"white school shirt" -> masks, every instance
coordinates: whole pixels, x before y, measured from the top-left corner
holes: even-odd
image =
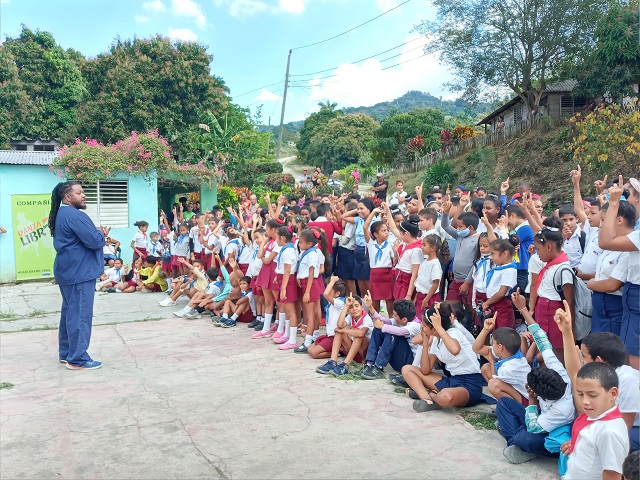
[[[248,245],[244,245],[242,238],[240,240],[241,243],[240,248],[240,253],[238,257],[238,264],[249,265],[253,257],[254,248],[253,244]]]
[[[188,235],[184,237],[179,244],[178,241],[180,237],[180,233],[171,232],[169,236],[170,242],[173,249],[173,254],[177,256],[188,257],[190,252],[189,247],[189,240]]]
[[[627,237],[634,245],[636,249],[635,251],[630,251],[629,253],[628,272],[627,276],[626,281],[636,285],[640,284],[640,230],[636,230],[627,235]]]
[[[317,250],[316,253],[316,257],[317,261],[316,268],[314,274],[314,278],[318,278],[321,274],[321,268],[324,267],[325,261],[325,257],[321,250]]]
[[[401,256],[396,267],[399,270],[405,273],[412,274],[413,265],[420,265],[424,258],[421,248],[412,248],[414,249],[405,250]]]
[[[482,256],[478,260],[475,267],[472,270],[467,278],[467,282],[469,283],[473,282],[473,302],[475,302],[475,292],[486,293],[487,289],[486,282],[486,277],[493,264],[491,260],[491,255]]]
[[[339,246],[345,248],[349,250],[355,250],[356,244],[355,236],[356,232],[356,225],[347,222],[343,229],[343,233],[341,239],[340,237]],[[342,237],[350,238],[349,242],[345,245],[342,244]]]
[[[514,287],[517,283],[517,268],[507,268],[502,270],[494,270],[493,275],[491,279],[491,283],[487,284],[486,291],[487,298],[490,298],[494,295],[499,291],[501,286],[507,286],[509,290]]]
[[[376,240],[372,237],[367,245],[369,258],[370,269],[379,268],[392,268],[394,255],[392,244],[388,239],[385,248],[378,244]],[[379,259],[375,259],[378,255],[379,250],[379,246],[382,250],[382,257]]]
[[[580,243],[581,229],[578,225],[572,236],[566,240],[563,245],[563,250],[567,255],[569,259],[570,264],[572,268],[577,268],[581,261],[583,254],[582,249]],[[585,248],[586,251],[586,245]]]
[[[542,354],[546,367],[555,371],[560,375],[567,385],[564,394],[560,399],[552,401],[548,401],[538,397],[540,409],[540,414],[537,419],[538,423],[546,432],[550,432],[559,427],[564,425],[568,425],[572,423],[576,415],[571,383],[567,373],[564,367],[554,354],[552,349],[548,348]]]
[[[554,278],[557,271],[561,268],[570,269],[570,262],[563,262],[557,265],[554,265],[545,271],[537,292],[538,296],[550,300],[557,301],[561,301],[560,295],[556,292],[554,284]],[[562,275],[562,279],[558,278],[562,285],[569,284],[573,284],[573,277],[571,271],[565,270]]]
[[[599,256],[601,255],[603,251],[598,244],[598,239],[599,227],[591,227],[588,221],[586,222],[583,228],[586,234],[585,245],[585,249],[580,262],[577,268],[583,273],[592,274],[596,273],[596,267]]]
[[[520,358],[514,358],[503,363],[500,367],[496,375],[492,378],[496,378],[510,385],[524,397],[528,399],[528,393],[525,387],[527,383],[527,375],[532,370],[525,356]]]
[[[148,238],[147,234],[144,233],[140,231],[138,231],[134,236],[133,240],[134,242],[134,246],[137,248],[142,249],[146,249],[147,245]]]
[[[114,282],[120,282],[121,280],[122,275],[124,272],[124,266],[117,270],[114,266],[113,268],[106,269],[104,273],[107,275],[109,281]]]
[[[162,254],[163,248],[162,243],[159,239],[155,244],[150,240],[149,239],[146,249],[148,254],[156,257],[160,257]]]
[[[237,261],[238,257],[238,254],[240,249],[240,245],[241,239],[237,238],[230,240],[226,243],[226,245],[224,251],[225,260],[226,259],[228,259],[232,253],[235,253],[235,257],[234,257]]]
[[[494,227],[493,229],[494,233],[498,239],[507,239],[509,238],[509,234],[506,228],[504,227]],[[486,227],[482,221],[480,221],[477,230],[476,228],[476,233],[480,234],[481,233],[486,233],[487,231]]]
[[[116,255],[116,250],[114,244],[105,244],[105,245],[103,248],[103,254],[108,255]]]
[[[542,269],[545,265],[545,262],[542,261],[537,253],[536,253],[532,255],[531,254],[528,266],[528,281],[527,285],[525,289],[525,293],[530,293],[531,289],[532,281],[532,274],[539,274]]]
[[[604,470],[610,470],[621,474],[623,463],[629,451],[629,434],[623,418],[605,421],[597,421],[598,419],[612,411],[614,407],[605,412],[595,419],[589,419],[589,425],[581,430],[575,442],[574,449],[568,458],[567,472],[563,478],[565,480],[600,480]]]
[[[421,263],[418,272],[415,284],[415,288],[418,293],[427,294],[436,280],[440,281],[442,277],[442,270],[440,262],[438,258],[432,259],[434,260],[424,259]],[[440,292],[440,286],[439,284],[434,294]]]
[[[350,314],[346,316],[345,320],[347,324],[347,328],[356,329],[360,330],[365,327],[369,328],[368,329],[366,335],[367,340],[371,338],[374,327],[373,321],[370,316],[366,311],[363,311],[365,317],[362,319],[362,323],[360,327],[356,327],[356,324]]]
[[[406,328],[409,332],[409,336],[404,338],[408,341],[409,347],[410,347],[415,359],[418,349],[419,345],[411,343],[414,337],[421,332],[421,328],[422,322],[410,321],[405,325],[398,325],[395,320],[396,319],[392,319],[392,325],[402,328]]]
[[[291,266],[290,274],[295,275],[297,271],[298,253],[296,247],[291,247],[284,250],[280,256],[280,250],[283,248],[278,246],[278,256],[276,256],[276,268],[275,272],[278,274],[284,274],[284,264],[290,264]]]
[[[193,242],[193,249],[194,253],[201,253],[203,249],[203,245],[200,243],[199,228],[197,225],[190,229],[189,237]],[[207,233],[205,229],[203,237],[206,237]]]
[[[615,369],[618,376],[618,396],[616,402],[620,409],[621,413],[636,413],[633,426],[640,426],[640,372],[637,370],[627,365],[623,365]]]
[[[420,239],[424,239],[426,236],[431,235],[435,235],[439,236],[437,229],[433,228],[433,229],[422,231],[420,238]]]
[[[257,277],[263,265],[262,259],[258,258],[259,246],[253,241],[251,248],[252,252],[251,257],[247,271],[247,275],[251,277]]]
[[[329,306],[328,316],[326,319],[326,335],[329,337],[333,337],[335,334],[335,330],[337,327],[337,323],[345,304],[344,300],[338,298],[334,298],[333,303]],[[347,321],[347,327],[349,324]]]
[[[631,252],[624,252],[605,250],[598,256],[595,274],[595,281],[606,280],[612,278],[616,279],[624,283],[627,275],[628,268],[629,254]],[[622,288],[621,288],[613,292],[607,292],[608,294],[620,296],[622,295]]]
[[[429,350],[429,354],[435,355],[441,362],[445,363],[447,369],[453,376],[480,373],[480,368],[477,356],[474,352],[470,343],[462,332],[457,328],[453,326],[447,330],[447,334],[452,338],[458,341],[460,345],[460,352],[456,355],[451,354],[446,347],[442,339],[434,338],[433,342]]]
[[[314,278],[316,277],[316,273],[318,269],[318,265],[317,250],[313,250],[309,249],[312,251],[301,252],[299,258],[297,269],[297,278],[302,279],[309,279],[310,269],[312,266],[314,269]]]

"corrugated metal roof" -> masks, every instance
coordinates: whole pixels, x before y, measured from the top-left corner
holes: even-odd
[[[59,156],[58,152],[53,152],[27,151],[5,150],[0,150],[0,164],[29,165],[40,165],[47,166],[52,164],[54,160]]]
[[[576,80],[571,79],[555,83],[546,87],[546,92],[572,92],[578,83]]]

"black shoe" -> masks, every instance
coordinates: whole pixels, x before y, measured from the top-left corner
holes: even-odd
[[[403,387],[408,388],[409,386],[404,379],[402,375],[403,374],[390,374],[389,377],[390,382],[395,385]]]
[[[382,368],[378,368],[377,366],[373,365],[371,365],[369,369],[365,369],[362,373],[361,377],[367,380],[375,380],[385,378],[385,376]]]
[[[365,364],[360,374],[363,377],[365,377],[365,375],[369,374],[372,369],[374,368],[372,364],[366,363]]]
[[[261,331],[264,325],[264,322],[261,321],[257,323],[254,328],[255,331]]]
[[[256,326],[259,322],[258,318],[253,318],[255,319],[246,326],[249,328],[255,328]]]
[[[294,349],[294,353],[308,353],[308,347],[307,347],[303,344]]]
[[[107,289],[106,288],[106,292],[111,293],[116,293],[116,288],[112,287],[111,287]]]

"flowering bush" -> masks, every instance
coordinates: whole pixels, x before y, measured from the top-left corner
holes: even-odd
[[[463,125],[457,125],[451,133],[452,138],[453,142],[457,143],[476,136],[480,135],[480,133],[476,132],[472,127]]]
[[[93,139],[87,139],[83,141],[76,137],[74,145],[64,146],[59,149],[60,156],[54,162],[50,169],[60,176],[87,182],[94,182],[100,179],[111,178],[120,173],[127,173],[131,175],[141,175],[150,180],[150,171],[179,173],[197,177],[210,183],[214,180],[223,176],[224,172],[220,167],[209,168],[202,162],[195,164],[176,164],[172,157],[171,150],[167,140],[160,136],[157,130],[153,130],[140,134],[134,131],[128,138],[107,146]]]
[[[380,206],[384,201],[383,199],[372,193],[373,194],[367,194],[362,197],[367,198],[371,200],[373,200],[372,201],[376,207],[380,207]]]
[[[414,138],[410,139],[409,144],[409,150],[413,151],[414,152],[419,152],[424,146],[424,137],[421,133],[420,135],[418,135]]]
[[[441,131],[440,137],[441,149],[444,150],[448,147],[453,143],[453,140],[452,135],[450,131],[446,129],[445,129]]]
[[[226,186],[220,186],[217,190],[217,204],[222,207],[225,212],[226,208],[230,206],[236,209],[238,204],[239,197],[236,193],[233,188]]]
[[[283,186],[287,185],[294,186],[295,184],[295,180],[293,176],[289,174],[270,174],[265,177],[264,181],[264,185],[268,188],[275,191],[281,191]]]

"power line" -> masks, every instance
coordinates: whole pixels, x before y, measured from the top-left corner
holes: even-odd
[[[278,81],[280,82],[277,82],[259,87],[255,89],[248,91],[238,95],[234,95],[233,98],[235,98],[243,96],[271,86],[278,85],[284,83],[283,81]]]
[[[321,44],[342,36],[363,26],[379,18],[411,1],[412,0],[407,0],[402,3],[394,7],[371,19],[346,31],[332,37],[313,43],[294,48],[291,50],[297,50],[302,49]]]

